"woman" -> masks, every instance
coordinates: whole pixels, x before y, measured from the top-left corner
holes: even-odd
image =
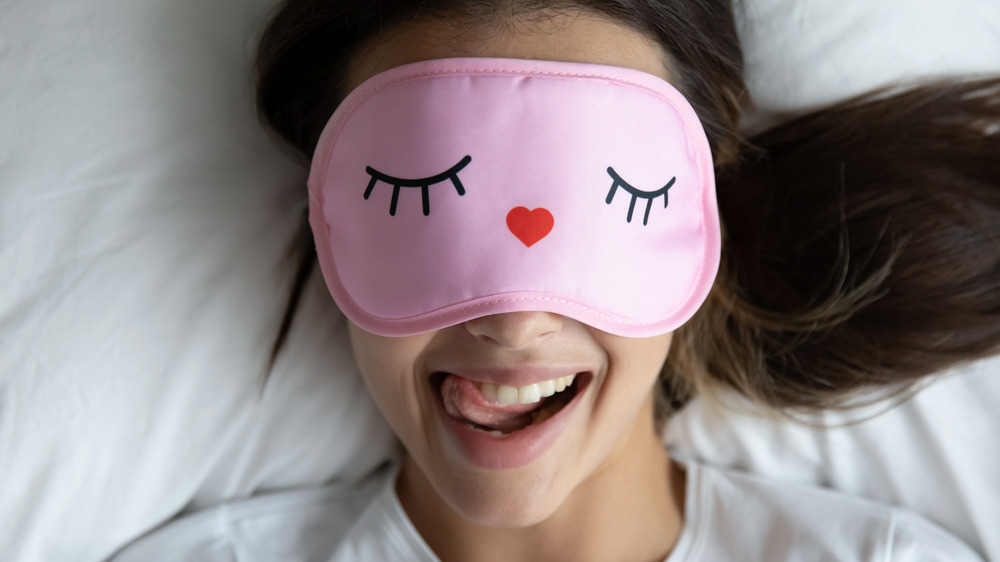
[[[122,557],[224,548],[239,552],[261,537],[287,545],[273,559],[612,560],[976,560],[974,552],[931,524],[893,509],[815,490],[795,489],[670,459],[658,435],[670,412],[693,390],[727,384],[771,406],[813,408],[841,403],[854,391],[877,386],[898,392],[917,377],[955,361],[988,354],[997,348],[996,297],[981,290],[997,284],[993,223],[1000,208],[993,189],[1000,172],[988,156],[998,143],[986,125],[998,115],[987,99],[960,95],[997,86],[997,82],[931,89],[811,117],[763,138],[772,158],[744,170],[737,126],[742,98],[741,59],[729,4],[722,2],[287,2],[279,9],[261,43],[259,101],[268,124],[313,160],[311,219],[324,276],[348,318],[355,357],[374,399],[407,450],[403,461],[358,488],[264,498],[228,508],[225,540],[205,526],[212,514],[202,514],[152,535]],[[533,136],[504,135],[499,103],[515,123],[530,114],[540,122],[538,149],[562,163],[584,164],[576,148],[590,145],[604,113],[670,146],[643,127],[643,96],[623,94],[621,108],[606,102],[561,121],[556,74],[601,76],[600,88],[564,90],[563,105],[577,108],[578,97],[601,100],[635,85],[671,96],[672,84],[686,101],[667,102],[663,113],[698,115],[698,130],[679,117],[674,131],[695,156],[710,149],[719,181],[719,201],[726,233],[720,277],[708,293],[715,264],[702,261],[687,296],[705,304],[644,330],[618,329],[572,307],[484,305],[479,313],[438,314],[487,295],[415,290],[418,296],[399,295],[402,286],[443,285],[462,274],[461,262],[498,246],[475,244],[459,257],[379,234],[424,216],[461,216],[430,184],[442,182],[454,202],[473,195],[473,178],[506,173],[497,165],[476,177],[483,150],[462,157],[447,173],[387,171],[380,154],[412,153],[412,167],[437,157],[443,146],[479,144],[526,158]],[[506,224],[517,243],[540,249],[563,218],[531,206],[510,208]],[[933,147],[965,158],[912,159],[927,147],[899,148],[882,143],[882,132],[899,132],[904,125],[938,134]],[[355,168],[364,196],[325,205],[344,154],[369,159]],[[489,78],[530,75],[538,87],[508,80],[502,96],[473,78],[466,92],[436,78],[466,71],[470,64]],[[683,172],[659,189],[665,205],[684,205]],[[619,274],[598,261],[580,274],[581,284]],[[960,107],[964,119],[918,119],[927,109]],[[606,206],[629,182],[610,165]],[[633,188],[626,223],[639,229],[635,197],[655,191]],[[643,213],[643,228],[665,220],[651,198]],[[914,192],[933,198],[935,234],[924,234],[930,211]],[[792,183],[808,172],[817,187],[803,195]],[[427,267],[404,261],[413,254],[445,257]],[[872,139],[838,134],[863,121]],[[934,270],[934,265],[964,263],[961,277]],[[487,286],[504,274],[483,259]],[[379,202],[389,206],[357,220],[351,215]],[[465,112],[459,123],[475,131],[458,133],[449,116]],[[710,250],[717,241],[709,229],[699,243]],[[397,84],[428,84],[395,96]],[[591,308],[619,312],[599,298]],[[659,306],[655,289],[638,294]],[[662,169],[643,175],[646,189]],[[844,188],[824,193],[826,179]],[[612,230],[596,224],[597,240]],[[629,144],[627,134],[608,144]]]

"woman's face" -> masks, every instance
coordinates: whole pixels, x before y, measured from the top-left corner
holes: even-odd
[[[626,338],[604,333],[572,319],[545,312],[518,312],[483,317],[434,332],[399,338],[379,337],[352,325],[350,332],[356,360],[375,401],[410,455],[402,477],[429,482],[443,501],[468,520],[492,526],[527,526],[546,519],[574,493],[585,494],[588,483],[608,472],[649,443],[652,430],[652,389],[670,347],[670,334],[649,338]],[[358,57],[351,69],[352,87],[380,71],[418,60],[462,56],[486,56],[597,63],[634,68],[667,78],[666,57],[659,47],[629,29],[599,17],[567,13],[499,27],[470,27],[442,21],[410,23],[383,36]],[[525,404],[498,405],[514,398]],[[566,389],[556,393],[571,377],[572,381]]]

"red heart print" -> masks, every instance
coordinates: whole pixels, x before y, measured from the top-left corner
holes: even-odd
[[[522,205],[509,211],[506,218],[508,228],[521,242],[530,247],[548,235],[554,226],[554,217],[546,208],[537,208],[531,211]]]

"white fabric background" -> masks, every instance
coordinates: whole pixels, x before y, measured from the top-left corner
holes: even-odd
[[[304,207],[304,174],[273,146],[252,115],[248,69],[253,34],[270,2],[3,0],[0,11],[0,288],[0,561],[98,561],[189,504],[203,505],[256,491],[352,477],[385,456],[393,442],[352,369],[337,316],[322,284],[311,284],[282,360],[262,394],[262,377],[294,270],[283,258]]]
[[[285,258],[305,202],[304,172],[271,144],[252,116],[248,67],[255,35],[271,2],[224,0],[0,0],[0,560],[96,561],[185,508],[191,509],[260,491],[356,478],[387,455],[395,445],[353,369],[337,314],[318,276],[311,279],[285,353],[264,389],[260,383],[294,271]],[[748,422],[739,416],[693,407],[676,422],[671,442],[678,450],[761,472],[829,485],[915,507],[1000,560],[996,539],[1000,461],[991,428],[1000,427],[1000,389],[985,370],[937,385],[923,402],[914,401],[865,428],[834,434]],[[1000,7],[994,0],[916,1],[755,0],[749,4],[745,34],[750,82],[765,121],[908,75],[997,68],[1000,57]]]
[[[901,407],[862,423],[846,424],[864,418],[864,414],[885,411],[885,404],[850,414],[828,414],[815,419],[816,423],[833,429],[823,431],[756,413],[747,405],[729,396],[740,408],[721,410],[718,404],[697,400],[670,424],[666,440],[676,457],[745,470],[782,480],[814,484],[909,508],[959,536],[988,560],[1000,560],[1000,447],[996,436],[1000,423],[1000,357],[950,372]]]

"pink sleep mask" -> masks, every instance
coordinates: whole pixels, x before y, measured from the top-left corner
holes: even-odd
[[[322,272],[338,307],[359,327],[382,336],[404,336],[435,330],[487,315],[517,311],[544,311],[560,314],[618,336],[645,337],[671,332],[689,319],[703,302],[717,273],[721,243],[709,144],[695,112],[679,92],[662,79],[640,71],[603,65],[514,59],[458,58],[425,61],[394,68],[366,80],[343,101],[321,134],[309,177],[310,217]]]

